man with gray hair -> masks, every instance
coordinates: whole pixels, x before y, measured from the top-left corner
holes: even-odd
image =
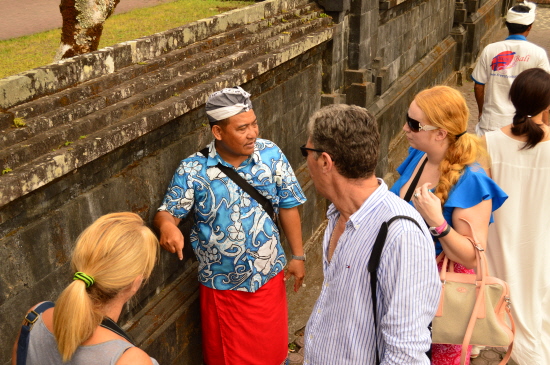
[[[427,354],[431,344],[429,325],[436,312],[441,288],[434,257],[435,251],[432,239],[419,213],[407,203],[389,191],[384,181],[375,177],[379,146],[379,135],[376,119],[366,110],[357,106],[331,105],[321,109],[311,117],[308,127],[308,141],[301,149],[307,163],[312,180],[319,193],[332,202],[327,212],[328,222],[323,241],[323,258],[324,280],[321,291],[306,327],[305,338],[305,364],[325,365],[346,364],[376,365],[378,357],[382,364],[430,364]],[[385,221],[389,226],[377,270],[369,269],[371,256],[376,257],[375,241]],[[375,286],[371,288],[371,279]]]
[[[240,87],[222,89],[210,95],[206,104],[206,110],[214,140],[204,149],[183,160],[176,171],[153,222],[160,232],[160,243],[164,249],[177,254],[181,261],[184,239],[177,225],[191,212],[195,220],[190,235],[190,242],[198,261],[204,363],[210,365],[231,365],[238,364],[279,365],[287,358],[288,344],[287,305],[284,281],[291,276],[295,276],[294,291],[301,287],[305,272],[300,219],[298,208],[306,199],[286,157],[273,142],[257,138],[259,131],[249,94]],[[279,230],[275,221],[277,214],[293,253],[285,276],[283,270],[287,262],[280,240]]]
[[[510,35],[503,41],[493,43],[484,48],[471,76],[475,83],[474,92],[479,112],[476,133],[482,137],[486,132],[498,129],[512,123],[515,109],[509,98],[509,92],[514,79],[524,70],[537,67],[550,72],[550,66],[546,52],[543,48],[527,41],[527,37],[535,20],[536,4],[526,1],[522,4],[516,5],[509,9],[506,18],[506,25]]]

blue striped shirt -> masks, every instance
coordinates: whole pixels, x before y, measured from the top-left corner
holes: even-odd
[[[367,267],[373,245],[382,223],[397,215],[411,216],[422,225],[422,231],[412,222],[400,218],[390,225],[378,272],[377,311],[378,334],[377,339],[381,364],[430,364],[425,352],[430,348],[431,338],[428,327],[437,309],[441,286],[435,261],[435,251],[433,241],[419,213],[407,203],[389,191],[385,183],[379,178],[380,186],[349,219],[334,251],[331,262],[326,261],[330,238],[336,222],[340,215],[334,205],[330,206],[327,213],[329,221],[323,240],[323,260],[324,280],[321,292],[307,324],[305,336],[305,364],[325,365],[357,364],[366,365],[375,364],[375,333],[370,286],[370,277]]]

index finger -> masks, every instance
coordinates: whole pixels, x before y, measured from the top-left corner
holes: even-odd
[[[297,292],[302,287],[303,279],[304,278],[299,278],[295,276],[294,291]]]

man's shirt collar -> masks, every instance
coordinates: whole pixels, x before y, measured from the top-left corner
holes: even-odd
[[[383,201],[384,197],[384,193],[389,189],[383,180],[379,178],[377,178],[379,185],[377,189],[364,201],[360,208],[349,217],[349,220],[353,225],[356,230],[360,224],[366,219],[371,211],[376,208],[379,202]],[[340,214],[335,205],[331,204],[327,211],[327,218],[332,219],[336,219],[336,215]]]
[[[527,38],[525,36],[517,34],[513,34],[515,35],[510,35],[505,39],[508,40],[520,40],[527,41]]]
[[[219,163],[226,166],[231,167],[235,167],[223,160],[217,151],[215,145],[215,140],[213,140],[208,146],[207,166],[210,167],[215,166]],[[262,162],[257,143],[255,143],[254,149],[254,153],[241,163],[239,167],[248,165],[249,163],[254,162],[254,164],[259,164]]]

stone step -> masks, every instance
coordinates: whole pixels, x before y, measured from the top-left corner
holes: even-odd
[[[234,68],[239,64],[258,56],[278,49],[283,45],[327,24],[328,19],[316,18],[295,19],[272,29],[268,26],[266,32],[244,36],[238,40],[203,53],[197,53],[183,61],[128,81],[117,87],[105,91],[93,97],[63,108],[58,109],[29,121],[26,127],[13,129],[3,135],[0,144],[4,150],[0,152],[0,167],[13,169],[43,154],[69,145],[98,129],[106,127],[105,122],[115,121],[113,113],[108,113],[112,106],[122,105],[119,117],[129,117],[164,100],[178,95],[181,91],[201,82],[205,82],[220,73]],[[130,97],[122,97],[132,93],[140,92]]]
[[[224,87],[242,84],[272,69],[311,48],[330,39],[333,31],[329,18],[320,16],[320,12],[314,13],[309,12],[304,18],[298,18],[293,14],[284,14],[289,20],[276,26],[266,24],[264,28],[257,24],[249,25],[265,31],[250,33],[206,52],[197,53],[183,61],[171,64],[167,67],[155,67],[155,71],[146,74],[156,81],[140,92],[139,80],[142,76],[130,79],[116,87],[104,90],[88,100],[77,101],[65,109],[65,115],[58,116],[61,124],[50,126],[44,114],[39,122],[50,128],[0,151],[0,161],[2,169],[11,168],[11,172],[0,176],[0,205],[13,200],[157,128],[190,110],[203,105],[209,94]],[[136,90],[134,95],[122,98],[117,95]],[[74,111],[74,115],[85,115],[74,119],[67,110]],[[93,111],[85,116],[87,108]],[[156,63],[154,59],[143,63]],[[166,82],[166,75],[171,76]]]

